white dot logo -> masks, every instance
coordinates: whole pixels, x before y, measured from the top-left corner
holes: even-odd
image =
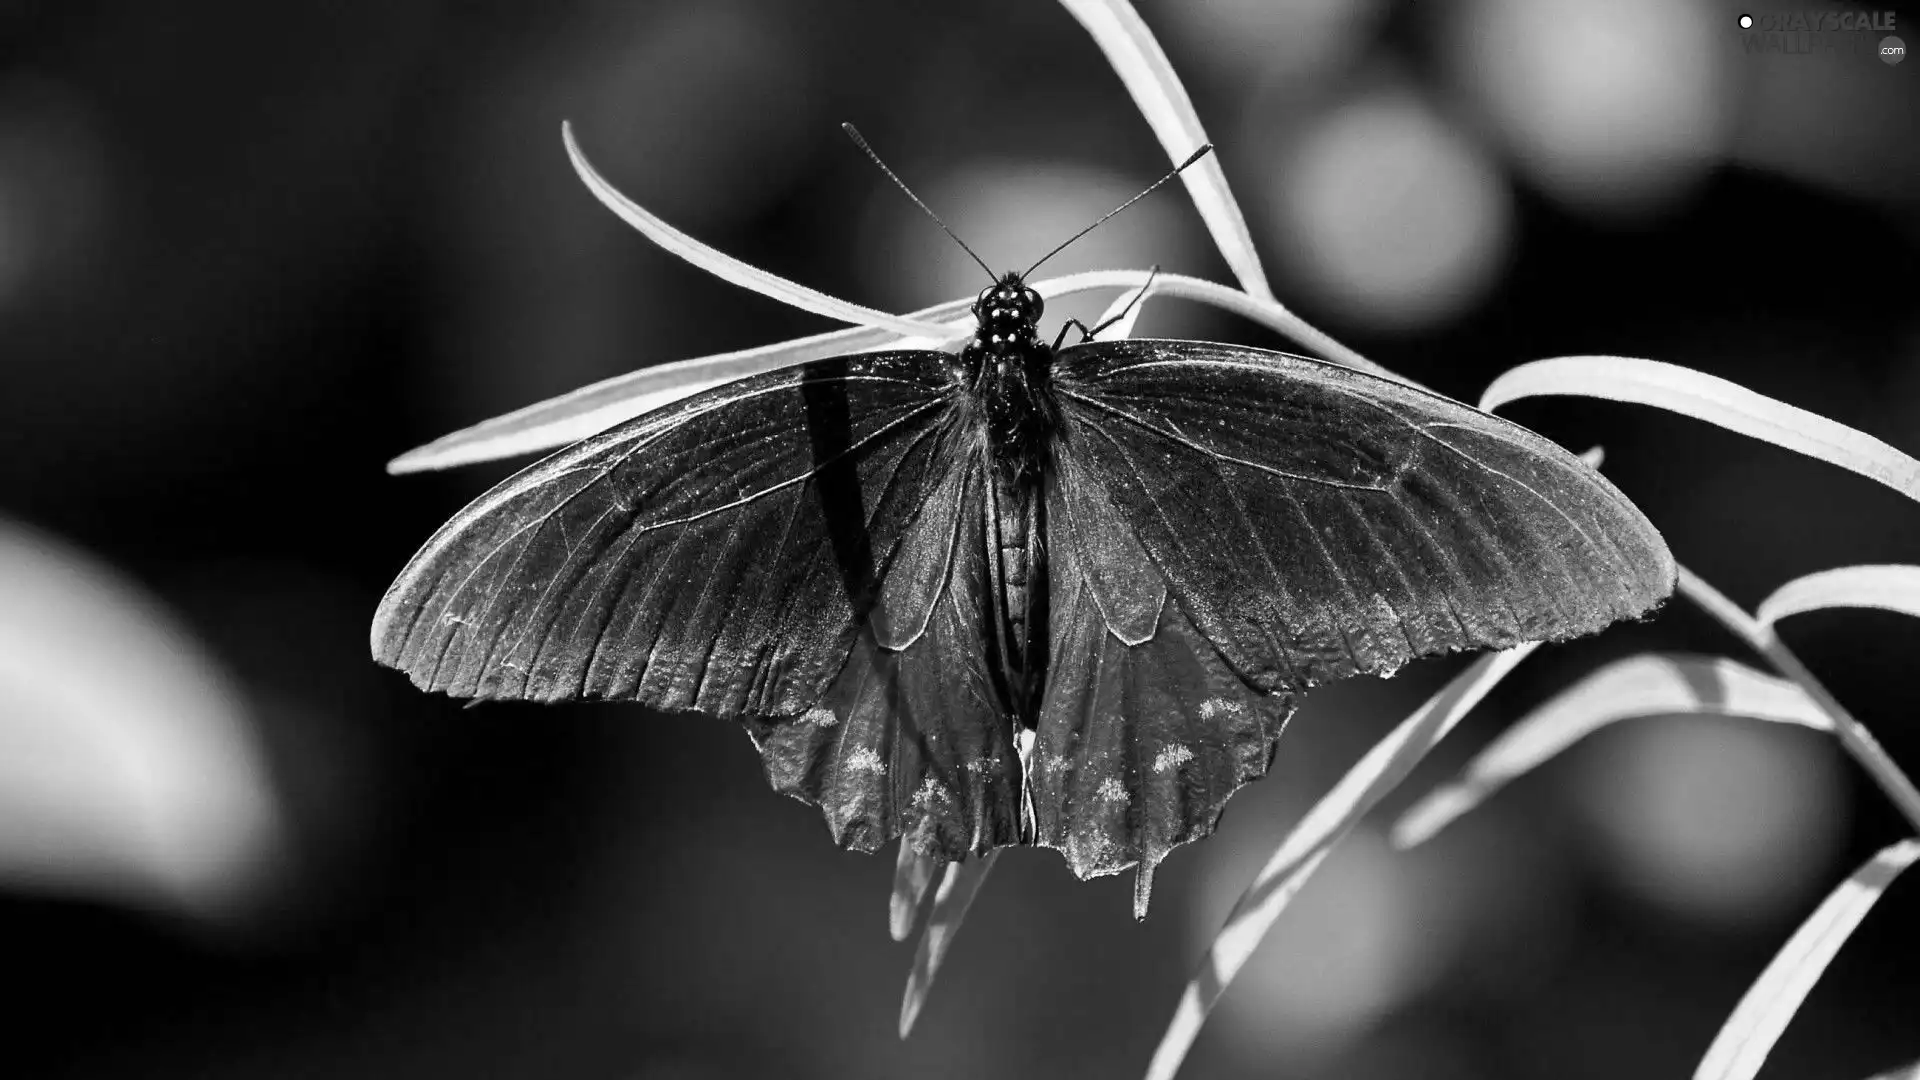
[[[1880,58],[1888,65],[1898,65],[1905,57],[1905,47],[1902,39],[1895,36],[1888,36],[1880,41],[1878,48]]]
[[[1748,14],[1741,14],[1738,20],[1739,26],[1743,29],[1750,29],[1754,24],[1754,20],[1752,16]]]

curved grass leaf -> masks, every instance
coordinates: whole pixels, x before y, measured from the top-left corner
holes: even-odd
[[[1682,564],[1677,569],[1677,592],[1715,618],[1769,660],[1776,670],[1799,685],[1827,716],[1842,747],[1870,774],[1876,784],[1915,829],[1920,832],[1920,791],[1882,748],[1875,737],[1844,708],[1778,638],[1771,625],[1761,623]]]
[[[1175,164],[1209,141],[1188,96],[1166,56],[1133,6],[1125,0],[1061,0],[1062,5],[1088,31],[1114,68],[1171,159]],[[1273,293],[1263,271],[1244,218],[1228,186],[1217,153],[1187,169],[1181,176],[1206,226],[1243,289],[1255,298],[1273,300]]]
[[[1259,945],[1276,920],[1331,850],[1378,801],[1395,788],[1469,709],[1479,702],[1491,688],[1538,645],[1531,643],[1481,657],[1374,746],[1336,784],[1291,831],[1229,915],[1184,994],[1148,1069],[1148,1080],[1172,1080],[1210,1010]]]
[[[932,908],[922,934],[906,988],[899,1020],[899,1035],[903,1040],[907,1037],[924,1003],[934,978],[955,933],[1002,849],[994,849],[981,858],[948,864],[934,899]]]
[[[1594,731],[1620,720],[1679,714],[1734,716],[1832,730],[1827,716],[1799,685],[1728,658],[1649,653],[1620,660],[1594,671],[1517,722],[1476,757],[1458,779],[1427,794],[1394,825],[1391,842],[1402,849],[1419,845],[1519,776],[1531,771]]]
[[[1827,897],[1778,953],[1723,1026],[1694,1075],[1697,1080],[1747,1080],[1757,1074],[1784,1029],[1842,945],[1894,880],[1920,856],[1920,840],[1907,839],[1881,850]]]
[[[621,194],[590,165],[576,143],[569,123],[563,123],[563,137],[567,153],[578,175],[603,204],[659,246],[726,281],[803,310],[856,325],[888,329],[900,334],[938,336],[944,329],[937,325],[903,318],[841,300],[736,260],[677,230]]]
[[[891,330],[857,327],[795,339],[773,345],[656,365],[603,380],[452,432],[395,458],[386,467],[391,475],[436,470],[552,449],[572,443],[680,399],[741,378],[809,361],[881,348],[906,346],[907,340]],[[972,333],[971,315],[955,323],[947,340]],[[917,314],[936,319],[953,303]]]
[[[1803,576],[1780,586],[1757,607],[1755,618],[1760,624],[1770,627],[1780,619],[1789,615],[1834,608],[1864,608],[1885,610],[1920,617],[1920,566],[1900,564],[1846,566]]]
[[[922,309],[908,318],[947,326],[943,337],[904,337],[890,330],[858,326],[766,346],[662,364],[606,379],[450,433],[393,459],[386,468],[396,474],[442,469],[556,448],[569,444],[677,400],[739,378],[816,359],[878,349],[942,347],[969,336],[973,328],[969,297]],[[1161,273],[1153,277],[1153,293],[1207,303],[1274,329],[1331,361],[1411,383],[1356,354],[1309,325],[1275,301],[1263,301],[1223,285],[1184,275]],[[1103,269],[1032,282],[1030,286],[1048,300],[1106,288],[1138,289],[1148,281],[1149,271]]]
[[[1683,414],[1835,464],[1893,488],[1920,502],[1920,462],[1878,439],[1818,415],[1761,395],[1724,379],[1675,365],[1644,359],[1603,356],[1579,356],[1541,360],[1521,365],[1499,376],[1484,392],[1479,408],[1489,411],[1514,400],[1537,396],[1574,395],[1651,405]]]

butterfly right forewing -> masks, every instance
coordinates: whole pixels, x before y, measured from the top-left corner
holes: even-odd
[[[1299,689],[1358,673],[1387,674],[1415,657],[1536,640],[1565,640],[1647,612],[1671,593],[1676,567],[1659,533],[1610,482],[1562,448],[1530,431],[1447,398],[1330,364],[1259,350],[1199,342],[1139,340],[1095,343],[1063,350],[1056,372],[1063,447],[1090,486],[1102,492],[1196,626],[1249,682],[1262,689]]]

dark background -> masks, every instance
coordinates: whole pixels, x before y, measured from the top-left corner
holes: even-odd
[[[813,810],[771,794],[741,731],[614,706],[461,708],[368,661],[366,627],[381,590],[430,531],[513,464],[394,479],[384,461],[451,429],[628,369],[832,328],[668,258],[596,204],[567,167],[558,123],[571,118],[589,157],[632,198],[720,249],[843,298],[903,311],[974,291],[978,272],[834,130],[850,119],[991,263],[1022,264],[1164,170],[1166,159],[1096,48],[1060,7],[1024,0],[912,6],[861,0],[529,4],[0,2],[0,650],[0,930],[12,1007],[0,1072],[53,1077],[650,1077],[1138,1074],[1206,940],[1292,820],[1369,744],[1460,667],[1452,660],[1317,693],[1289,732],[1273,777],[1238,797],[1219,835],[1162,867],[1152,919],[1134,926],[1123,880],[1077,884],[1050,852],[1009,852],[986,886],[911,1041],[893,1036],[909,951],[886,936],[890,859],[837,851]],[[1508,0],[1438,5],[1214,2],[1140,5],[1193,93],[1283,301],[1367,356],[1467,401],[1512,364],[1565,353],[1649,356],[1715,373],[1920,453],[1919,60],[1747,53],[1729,5]],[[1847,871],[1904,830],[1879,793],[1819,735],[1749,723],[1660,718],[1601,733],[1410,855],[1365,829],[1323,870],[1212,1018],[1186,1076],[1561,1077],[1683,1074],[1790,930]],[[1920,509],[1862,478],[1672,414],[1558,398],[1507,410],[1574,448],[1604,442],[1609,473],[1665,532],[1681,561],[1749,607],[1789,577],[1848,563],[1916,561]],[[1765,1075],[1852,1078],[1920,1057],[1920,881],[1901,881],[1871,915],[1786,1035]],[[1784,637],[1911,773],[1920,770],[1909,619],[1862,611],[1797,618]],[[1680,600],[1655,620],[1537,655],[1440,752],[1452,766],[1521,713],[1605,660],[1646,648],[1744,653]],[[1170,188],[1052,263],[1048,271],[1147,264],[1228,280],[1184,194]],[[1278,337],[1212,312],[1160,301],[1142,330],[1284,347]]]

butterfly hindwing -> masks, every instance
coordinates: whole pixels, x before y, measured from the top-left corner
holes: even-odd
[[[1671,592],[1676,567],[1656,529],[1606,479],[1557,445],[1525,429],[1443,397],[1341,367],[1261,350],[1197,342],[1138,340],[1094,343],[1062,350],[1054,373],[1061,418],[1056,455],[1071,460],[1085,486],[1100,491],[1167,584],[1171,600],[1243,678],[1262,690],[1295,690],[1360,672],[1387,674],[1417,656],[1579,636],[1648,611]]]
[[[1166,582],[1124,522],[1070,455],[1063,458],[1048,500],[1052,629],[1051,666],[1039,718],[1031,777],[1039,843],[1061,851],[1079,878],[1112,873],[1136,864],[1157,865],[1174,846],[1210,835],[1232,793],[1265,774],[1294,703],[1287,693],[1261,693],[1244,682],[1168,594]]]
[[[887,642],[917,632],[946,582],[946,566],[930,562],[922,545],[902,556],[902,538],[935,497],[950,458],[952,389],[936,352],[854,355],[763,373],[678,402],[558,452],[496,486],[436,532],[385,594],[371,632],[375,659],[406,671],[418,686],[463,697],[552,701],[602,697],[732,718],[802,715],[842,672],[863,624]]]
[[[960,462],[938,488],[933,504],[941,510],[922,519],[903,540],[903,549],[939,554],[945,580],[920,633],[887,647],[871,632],[862,633],[844,670],[815,707],[794,722],[786,718],[748,721],[775,789],[820,807],[840,845],[868,852],[901,835],[918,851],[952,862],[1018,841],[1019,764],[1012,742],[1012,723],[993,690],[983,623],[988,583],[985,537],[987,479],[977,454]]]

